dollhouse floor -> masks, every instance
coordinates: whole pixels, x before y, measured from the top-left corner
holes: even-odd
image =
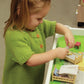
[[[79,49],[74,48],[70,49],[71,52],[79,53],[78,52],[84,52],[84,40],[83,40],[84,36],[74,36],[75,39],[75,42],[81,42],[81,45]],[[56,59],[54,61],[53,69],[55,65],[57,66],[57,69],[60,69],[60,68],[62,65],[69,65],[70,64],[70,65],[74,65],[73,64],[67,61],[64,60]],[[83,84],[84,81],[83,81],[84,80],[84,70],[79,70],[78,74],[77,74],[76,81],[75,81],[75,84]],[[58,42],[57,45],[58,45],[58,47],[62,47],[65,48],[66,47],[65,41],[64,41],[64,37],[61,37],[58,39]],[[70,83],[60,82],[60,81],[50,81],[50,84],[70,84]],[[84,63],[84,60],[80,63],[81,66]],[[83,53],[83,59],[84,59],[84,53]],[[74,58],[74,57],[71,57]],[[54,70],[52,69],[52,70]],[[80,81],[80,80],[82,80]]]

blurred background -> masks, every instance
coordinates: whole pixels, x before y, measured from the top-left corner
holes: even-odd
[[[65,25],[68,25],[72,27],[77,27],[76,13],[77,5],[79,4],[79,0],[52,0],[51,8],[48,14],[45,18],[49,20],[53,20],[52,21],[54,20]],[[4,22],[8,19],[10,12],[10,4],[11,0],[0,0],[0,84],[2,84],[2,77],[4,64],[5,56],[5,47],[3,35],[4,27],[5,26]],[[51,49],[52,47],[53,39],[52,35],[50,38],[49,36],[46,40],[47,51]]]

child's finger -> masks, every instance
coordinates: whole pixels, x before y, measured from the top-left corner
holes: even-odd
[[[70,41],[69,43],[69,47],[72,48],[74,47],[74,41]]]

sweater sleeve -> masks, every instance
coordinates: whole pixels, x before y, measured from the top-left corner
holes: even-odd
[[[57,21],[53,21],[43,20],[44,32],[46,38],[49,36],[51,36],[55,34],[56,22]]]
[[[31,48],[28,44],[29,43],[25,41],[27,40],[25,39],[23,34],[21,32],[15,31],[8,31],[5,38],[6,44],[7,49],[10,50],[9,53],[9,55],[10,53],[12,57],[11,58],[14,62],[19,63],[21,65],[23,65],[25,62],[26,64],[26,62],[34,53]]]

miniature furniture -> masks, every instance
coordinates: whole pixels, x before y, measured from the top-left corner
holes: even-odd
[[[51,61],[47,63],[46,64],[44,76],[44,79],[43,84],[49,84],[50,82],[51,73],[53,65],[54,60]],[[84,36],[84,29],[82,28],[73,28],[69,26],[66,25],[67,27],[68,28],[72,31],[73,35],[79,35]],[[60,36],[61,37],[63,36],[59,34],[55,34],[54,38],[53,45],[52,49],[55,49],[57,44],[57,40]],[[76,81],[80,83],[79,84],[83,84],[84,83],[84,73],[82,72],[81,71],[78,75],[80,79],[80,81]],[[83,82],[83,83],[82,83],[82,82]]]
[[[73,83],[74,84],[75,83],[76,76],[78,71],[78,66],[77,65],[65,65],[61,67],[61,69],[59,71],[56,69],[56,64],[52,73],[52,81],[57,80],[57,81],[63,81],[63,82]],[[72,71],[72,73],[69,72]],[[69,66],[69,68],[67,68]],[[65,71],[67,71],[67,73]],[[65,69],[63,70],[63,69]],[[64,72],[63,72],[64,71]]]
[[[81,42],[76,42],[74,47],[78,49],[79,49],[80,45],[81,47]]]
[[[81,53],[75,53],[71,52],[71,54],[67,55],[65,58],[66,60],[74,64],[76,64],[82,61],[83,57],[83,54]]]

